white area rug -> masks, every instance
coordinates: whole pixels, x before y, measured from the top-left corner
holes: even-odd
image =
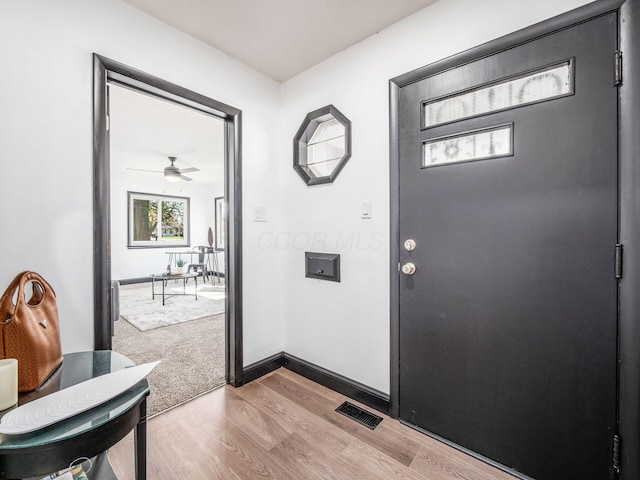
[[[155,285],[156,299],[152,299],[151,283],[122,286],[120,290],[120,316],[140,330],[144,331],[185,322],[205,317],[223,313],[225,308],[225,289],[223,285],[202,284],[199,280],[197,301],[194,295],[176,295],[165,299],[165,306],[162,305],[161,284],[157,281]],[[170,279],[165,289],[165,295],[183,292],[182,280],[176,282]],[[193,280],[186,285],[186,292],[191,294],[195,292]]]

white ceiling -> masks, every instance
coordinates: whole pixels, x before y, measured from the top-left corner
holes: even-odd
[[[284,81],[432,3],[437,0],[181,0],[122,0],[127,3],[208,44],[280,82]],[[111,127],[110,140],[112,167],[131,175],[157,176],[161,183],[163,168],[169,165],[168,156],[177,156],[176,166],[181,169],[195,167],[201,171],[187,174],[197,183],[219,183],[224,174],[223,158],[224,148],[223,121],[184,107],[120,87],[112,85],[110,96]],[[130,168],[156,171],[145,173],[135,172]]]
[[[432,0],[180,0],[123,0],[129,4],[248,65],[279,82],[283,82],[328,58],[436,1]]]
[[[181,169],[195,167],[201,171],[185,174],[197,184],[222,183],[224,176],[224,120],[166,101],[115,85],[109,86],[111,168],[120,170],[124,173],[157,177],[162,184],[164,167],[170,165],[169,156],[178,157],[174,165]],[[152,172],[135,172],[129,168],[148,170]]]

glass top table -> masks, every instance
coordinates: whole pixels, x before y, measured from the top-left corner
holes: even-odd
[[[197,294],[198,290],[197,285],[198,273],[188,273],[174,274],[169,274],[165,273],[161,274],[151,274],[150,277],[152,281],[152,299],[155,299],[155,296],[161,294],[156,294],[155,287],[155,282],[160,281],[162,286],[161,293],[163,307],[165,304],[165,300],[171,297],[179,295],[190,295],[195,296],[195,300],[197,300]],[[165,288],[167,280],[181,280],[183,281],[183,292],[181,293],[174,291],[171,293],[165,293]],[[186,281],[193,277],[195,286],[194,293],[187,293],[186,288]]]
[[[128,390],[94,408],[39,430],[25,434],[13,435],[0,434],[0,479],[20,479],[30,477],[43,476],[66,467],[73,461],[82,457],[91,458],[105,451],[135,428],[136,458],[136,480],[146,480],[146,397],[150,394],[147,380],[143,379]],[[60,368],[37,390],[19,394],[18,406],[54,392],[87,380],[135,365],[126,357],[114,351],[93,351],[65,354]],[[10,410],[0,411],[0,418]]]

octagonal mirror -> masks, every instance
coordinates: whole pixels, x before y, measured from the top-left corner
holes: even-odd
[[[309,113],[305,118],[294,138],[294,168],[307,185],[313,185],[332,182],[351,156],[351,122],[338,110],[333,105],[329,105]]]

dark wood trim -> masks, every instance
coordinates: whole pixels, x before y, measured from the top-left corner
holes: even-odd
[[[282,367],[283,366],[284,352],[281,352],[254,363],[244,368],[243,373],[245,384],[255,380]]]
[[[227,218],[233,219],[232,223],[226,221],[226,232],[228,243],[225,250],[227,290],[225,310],[227,346],[226,377],[228,382],[235,386],[243,385],[242,309],[242,277],[241,190],[242,186],[241,169],[241,111],[225,104],[102,56],[94,54],[94,270],[94,349],[111,349],[111,307],[110,288],[111,282],[110,259],[110,218],[109,203],[110,193],[109,138],[106,119],[108,112],[107,82],[112,82],[131,89],[176,103],[225,120],[226,167],[225,186],[227,201]]]
[[[107,127],[108,104],[107,81],[107,68],[94,54],[93,65],[94,69],[93,88],[93,179],[94,186],[93,205],[94,282],[94,350],[111,349],[111,280],[110,257],[110,167],[109,134]]]
[[[241,320],[243,316],[242,273],[242,194],[241,186],[242,166],[242,152],[241,148],[242,134],[242,114],[239,110],[226,125],[226,134],[225,141],[226,145],[227,165],[225,183],[225,226],[226,230],[225,261],[225,269],[227,294],[226,303],[226,337],[227,345],[226,378],[228,383],[236,387],[243,385],[243,325]]]
[[[627,0],[622,6],[619,16],[620,47],[623,57],[623,80],[619,90],[619,116],[620,236],[619,243],[624,246],[624,264],[623,275],[619,282],[619,431],[621,447],[620,480],[640,479],[640,458],[637,453],[640,448],[640,361],[640,300],[638,293],[640,286],[640,146],[637,128],[640,123],[640,31],[640,0]]]
[[[229,119],[239,114],[240,110],[180,86],[110,59],[94,53],[94,57],[104,65],[107,71],[109,81],[113,82],[134,90],[157,97],[206,113],[225,119]]]
[[[598,0],[547,20],[543,21],[475,47],[399,76],[394,78],[390,81],[400,87],[414,83],[427,77],[503,51],[553,33],[615,10],[623,4],[625,0]]]
[[[379,391],[348,378],[313,364],[289,354],[284,353],[282,366],[317,383],[340,393],[385,414],[389,414],[389,396]]]
[[[389,415],[397,419],[399,415],[400,369],[399,363],[400,355],[400,337],[399,333],[400,317],[400,279],[399,274],[400,256],[399,247],[400,243],[399,234],[399,128],[398,120],[399,116],[399,93],[400,87],[391,80],[389,86],[390,134],[390,244],[391,248],[390,257],[391,264],[390,271],[390,363],[390,404]]]

